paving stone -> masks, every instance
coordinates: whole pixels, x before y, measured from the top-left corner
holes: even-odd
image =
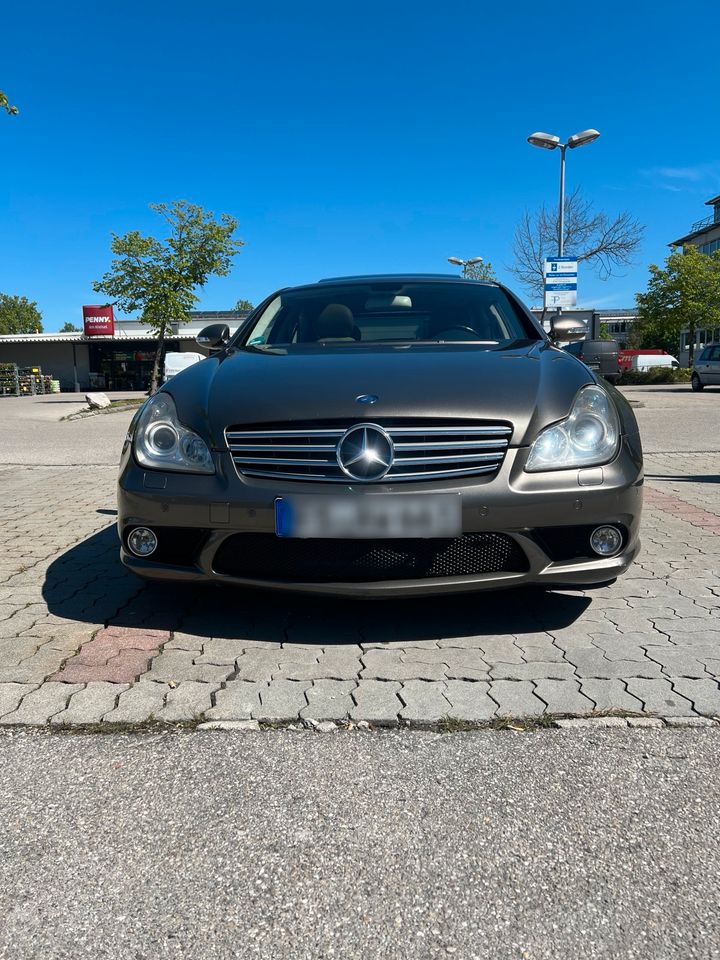
[[[46,644],[37,649],[34,654],[20,663],[16,666],[8,667],[0,666],[0,682],[41,683],[57,671],[67,656],[64,652],[57,650]]]
[[[591,730],[601,728],[627,728],[627,719],[618,717],[591,717],[587,718],[576,718],[560,719],[555,721],[555,725],[562,729],[582,729]]]
[[[707,672],[704,664],[692,655],[693,648],[685,649],[648,648],[648,657],[661,664],[663,673],[672,678],[707,678]]]
[[[520,663],[524,662],[522,651],[515,643],[513,635],[505,637],[488,637],[482,638],[483,642],[481,648],[483,652],[483,658],[490,666],[499,663]]]
[[[321,679],[313,683],[305,692],[309,704],[302,709],[300,714],[303,719],[332,720],[342,720],[349,716],[355,705],[351,695],[358,684],[354,680],[344,681]]]
[[[5,715],[2,719],[2,724],[14,724],[41,725],[47,723],[50,718],[65,709],[67,702],[72,694],[83,688],[79,685],[44,684],[26,695],[16,710]]]
[[[224,689],[218,690],[215,696],[215,706],[206,712],[206,717],[211,720],[224,720],[249,719],[260,709],[260,691],[263,684],[241,680],[232,680],[227,683]]]
[[[596,711],[615,710],[634,712],[642,712],[643,706],[642,702],[628,693],[623,682],[618,679],[582,679],[581,684],[581,692],[594,702]]]
[[[444,695],[450,704],[450,708],[446,713],[451,717],[468,721],[485,721],[490,719],[497,713],[497,704],[489,696],[490,683],[476,682],[471,682],[460,680],[448,680],[445,686]]]
[[[142,650],[132,649],[124,649],[106,663],[97,665],[88,665],[78,662],[76,658],[67,661],[61,670],[50,677],[49,682],[68,683],[86,683],[98,681],[103,681],[122,684],[132,682],[145,672],[149,664],[151,653]]]
[[[85,687],[72,695],[65,710],[52,717],[50,722],[55,725],[70,725],[99,723],[106,714],[115,707],[117,698],[121,693],[128,689],[128,684],[117,684],[105,682],[90,682]]]
[[[168,690],[165,706],[156,715],[157,719],[166,722],[177,722],[193,720],[205,714],[212,706],[212,694],[220,688],[220,683],[216,682],[182,681],[174,688]]]
[[[429,680],[442,680],[445,676],[444,664],[407,663],[402,661],[400,651],[389,651],[373,650],[362,655],[365,666],[360,675],[363,679],[400,680],[399,681],[416,679]]]
[[[686,716],[693,714],[692,703],[682,695],[673,691],[670,681],[666,679],[651,679],[629,678],[627,682],[628,691],[643,702],[645,712],[655,714],[662,717],[674,715]]]
[[[330,654],[322,654],[317,662],[309,663],[281,664],[278,671],[273,674],[274,677],[301,681],[308,681],[324,679],[356,679],[363,668],[363,664],[359,656],[349,656],[334,653]]]
[[[564,661],[564,655],[562,650],[549,639],[545,642],[541,643],[525,644],[521,638],[517,638],[516,643],[520,648],[524,659],[529,662],[554,662],[559,663]]]
[[[679,717],[670,716],[666,718],[666,723],[668,727],[676,727],[680,728],[695,727],[716,727],[717,723],[711,718],[699,716]]]
[[[23,697],[37,688],[37,684],[28,684],[12,682],[0,683],[0,720],[6,715],[16,710]]]
[[[575,670],[573,664],[566,662],[562,663],[552,662],[531,662],[522,664],[496,664],[491,670],[490,674],[493,680],[505,679],[516,680],[537,680],[549,678],[560,679],[569,679],[575,676]]]
[[[538,680],[535,686],[535,694],[547,704],[547,713],[586,713],[595,709],[595,703],[581,693],[579,681],[573,680],[561,680],[546,679]]]
[[[203,648],[203,644],[207,642],[207,638],[196,634],[189,634],[175,631],[170,640],[165,643],[163,649],[168,650],[178,649],[196,651],[199,656]]]
[[[223,681],[232,675],[234,671],[232,665],[215,665],[207,663],[193,664],[193,651],[178,650],[162,651],[153,660],[149,670],[141,678],[142,682],[175,682],[179,683],[184,680],[192,680],[209,683]]]
[[[654,621],[656,630],[660,632],[668,635],[672,638],[678,635],[693,634],[711,628],[711,623],[707,618],[695,617],[687,617],[683,618],[677,617],[670,619],[658,619]]]
[[[425,682],[421,680],[410,680],[402,684],[399,696],[403,704],[400,714],[402,718],[418,725],[435,723],[450,713],[451,705],[444,695],[447,683],[441,682]]]
[[[243,653],[237,660],[236,665],[235,678],[252,682],[263,683],[268,683],[280,669],[279,664],[278,649],[272,650],[254,650]]]
[[[260,705],[252,711],[254,718],[265,722],[283,722],[297,719],[302,711],[308,704],[305,691],[312,685],[308,682],[299,682],[290,680],[278,679],[267,685],[262,686],[260,690]]]
[[[545,703],[534,694],[534,684],[529,681],[496,680],[490,684],[489,693],[491,697],[498,705],[497,715],[503,717],[524,718],[522,717],[538,716],[545,712]]]
[[[644,662],[616,660],[612,661],[605,658],[600,650],[575,650],[566,652],[566,658],[575,666],[577,678],[622,679],[633,677],[658,678],[662,676],[659,664],[649,660]]]
[[[469,649],[446,648],[435,650],[411,650],[401,655],[401,662],[409,664],[437,664],[443,666],[444,674],[447,678],[474,680],[489,680],[489,669],[481,650]]]
[[[705,679],[673,679],[673,689],[692,703],[695,712],[705,715],[720,716],[720,687],[717,681],[709,678]]]
[[[388,681],[382,681],[369,679],[359,681],[352,694],[355,705],[350,712],[350,717],[355,720],[365,720],[377,726],[396,726],[398,722],[398,716],[403,706],[398,696],[401,686],[400,682]]]
[[[155,717],[163,708],[165,697],[169,689],[165,684],[153,682],[136,683],[120,695],[117,706],[102,717],[104,723],[141,723]]]
[[[236,661],[245,652],[245,641],[237,639],[210,639],[203,642],[202,654],[194,657],[196,664],[204,663],[218,665],[234,665]]]

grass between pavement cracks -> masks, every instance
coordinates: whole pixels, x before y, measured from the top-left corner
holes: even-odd
[[[449,715],[444,716],[437,722],[424,722],[401,720],[394,726],[374,724],[363,720],[320,721],[306,720],[269,722],[252,720],[208,721],[198,718],[191,720],[164,722],[151,719],[137,723],[132,722],[42,725],[4,724],[0,721],[0,733],[21,730],[55,735],[120,734],[140,734],[200,731],[251,732],[261,733],[267,731],[373,733],[390,730],[409,732],[435,732],[448,735],[462,733],[489,731],[506,731],[512,733],[530,733],[551,729],[581,729],[588,730],[660,727],[679,729],[691,727],[720,727],[720,717],[664,717],[618,710],[594,711],[581,717],[571,714],[546,714],[528,718],[496,717],[486,721],[469,721]]]

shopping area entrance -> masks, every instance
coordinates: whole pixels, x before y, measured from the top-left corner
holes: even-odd
[[[146,390],[150,384],[155,354],[155,345],[144,341],[125,341],[121,343],[105,341],[101,343],[90,343],[89,348],[89,372],[91,388],[113,391],[122,390]],[[179,345],[176,340],[167,340],[165,350],[179,350]]]

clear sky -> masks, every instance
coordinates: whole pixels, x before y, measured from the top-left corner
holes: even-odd
[[[84,2],[4,4],[0,29],[0,87],[21,110],[19,117],[0,116],[0,290],[37,300],[48,331],[81,319],[81,304],[98,302],[90,284],[108,268],[110,232],[156,232],[161,225],[147,203],[185,199],[237,217],[245,244],[231,277],[212,281],[202,292],[201,309],[229,309],[240,296],[257,301],[278,286],[355,272],[450,271],[446,256],[485,256],[508,283],[513,230],[524,208],[557,201],[558,155],[529,147],[525,137],[538,128],[564,137],[588,126],[601,130],[601,140],[568,155],[568,189],[580,184],[588,197],[611,215],[627,208],[648,227],[637,266],[604,283],[581,272],[580,303],[627,307],[646,282],[647,264],[664,258],[667,244],[710,211],[702,203],[720,192],[720,58],[717,53],[720,6],[717,0],[544,3],[506,3],[376,2],[249,3],[245,0]]]

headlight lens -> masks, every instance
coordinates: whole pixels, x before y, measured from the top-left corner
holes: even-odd
[[[143,466],[155,469],[210,474],[216,472],[208,446],[201,437],[180,423],[174,401],[168,393],[159,392],[147,401],[139,417],[134,436],[134,450],[137,461]]]
[[[570,414],[568,418],[543,430],[532,444],[525,468],[527,472],[534,472],[597,465],[609,462],[617,454],[620,438],[620,428],[618,416],[612,401],[601,387],[590,385],[581,389],[577,395]]]

